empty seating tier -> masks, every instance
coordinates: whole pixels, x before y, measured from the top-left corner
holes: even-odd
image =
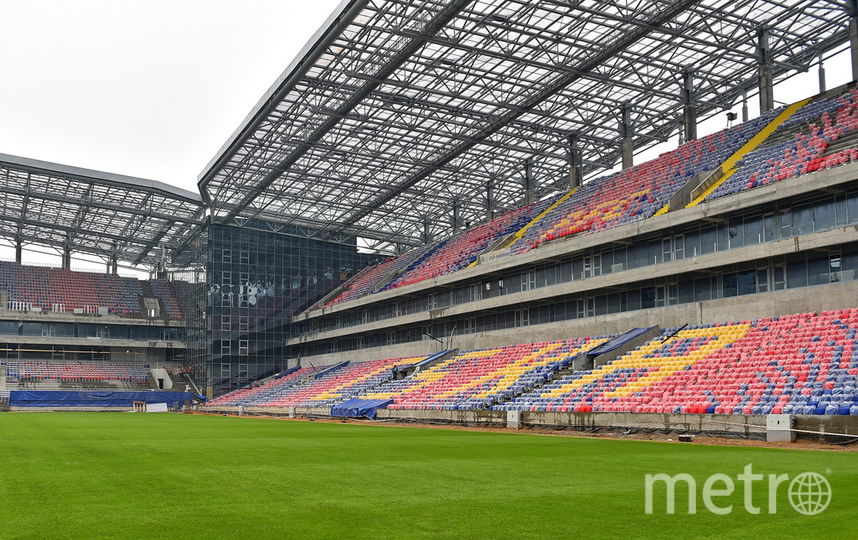
[[[19,310],[31,310],[35,308],[53,312],[72,312],[77,309],[87,313],[98,313],[98,308],[106,308],[109,314],[128,317],[142,317],[141,299],[143,295],[143,288],[140,280],[105,274],[71,271],[67,269],[27,266],[5,261],[0,263],[0,289],[7,293],[7,308]],[[152,280],[150,284],[155,295],[161,302],[167,316],[173,319],[182,319],[182,314],[170,283],[162,280]]]
[[[598,232],[650,217],[664,207],[672,196],[696,175],[718,168],[723,162],[757,133],[776,116],[777,111],[770,111],[762,116],[734,128],[725,130],[685,144],[673,151],[662,154],[656,159],[611,175],[592,180],[581,187],[530,227],[511,247],[512,253],[521,253],[537,247],[547,241],[581,234]]]
[[[386,277],[400,271],[416,259],[427,248],[415,248],[396,257],[392,257],[381,263],[364,269],[359,272],[343,285],[339,293],[325,302],[314,305],[310,310],[333,306],[346,301],[358,298],[375,291],[376,287],[384,284],[379,282]]]
[[[712,192],[706,199],[712,199],[799,176],[850,162],[858,158],[858,151],[855,141],[848,141],[858,131],[858,90],[852,89],[839,96],[814,100],[806,104],[781,126],[766,144],[747,154],[738,162],[735,172]],[[845,148],[837,149],[837,142],[849,142]]]
[[[6,361],[6,379],[16,382],[67,381],[81,382],[114,381],[144,384],[148,382],[147,367],[137,364],[76,361],[53,362],[49,361]]]
[[[317,371],[315,367],[302,367],[282,377],[272,379],[262,384],[236,390],[218,397],[208,402],[209,405],[218,406],[236,406],[243,405],[248,406],[261,404],[271,399],[275,399],[290,387],[299,383]]]
[[[858,414],[858,377],[858,309],[802,314],[686,329],[674,334],[668,331],[658,338],[598,369],[569,375],[495,407],[502,410],[538,411],[753,414],[785,413],[798,414]]]
[[[351,363],[343,367],[324,374],[306,384],[294,387],[277,398],[262,404],[268,406],[328,406],[356,396],[364,391],[374,388],[380,384],[393,378],[395,367],[413,363],[421,360],[425,357],[409,357],[407,358],[394,358],[372,361]]]
[[[387,408],[393,409],[480,409],[532,388],[551,378],[555,371],[569,367],[577,356],[605,342],[609,338],[599,337],[533,343],[464,352],[405,379],[389,382],[377,390],[359,396],[368,399],[391,399],[395,402]]]
[[[550,199],[525,206],[508,212],[489,222],[463,232],[438,245],[432,252],[416,261],[382,290],[395,288],[430,279],[465,268],[476,261],[481,253],[496,241],[517,231],[545,209],[554,200]]]

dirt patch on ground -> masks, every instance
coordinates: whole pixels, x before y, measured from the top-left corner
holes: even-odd
[[[678,433],[664,433],[659,431],[645,432],[641,430],[603,429],[597,432],[588,432],[570,429],[555,429],[544,427],[526,427],[519,429],[491,426],[472,426],[456,424],[385,421],[376,421],[365,419],[349,419],[322,417],[301,417],[291,418],[280,416],[254,415],[245,415],[241,416],[233,414],[195,411],[188,414],[215,416],[228,416],[242,418],[263,418],[282,421],[334,423],[341,424],[355,424],[373,426],[392,426],[409,428],[423,428],[485,432],[534,434],[532,435],[625,440],[650,441],[683,444],[701,444],[727,446],[779,448],[795,450],[819,450],[849,452],[858,452],[858,444],[834,444],[812,439],[799,439],[794,443],[783,442],[771,443],[766,441],[733,437],[722,437],[706,434],[694,434],[690,443],[678,442]]]

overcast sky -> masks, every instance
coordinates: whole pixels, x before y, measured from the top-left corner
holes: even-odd
[[[239,2],[218,0],[76,1],[8,0],[3,3],[0,22],[0,152],[161,181],[196,192],[197,176],[279,75],[333,11],[341,0],[246,0]],[[776,87],[775,99],[783,104],[818,93],[817,70],[813,70]],[[826,62],[828,88],[851,80],[847,56],[843,54]],[[723,113],[699,127],[700,137],[727,126]],[[677,146],[674,140],[635,159],[637,163]],[[59,258],[34,255],[24,260],[58,263]],[[757,116],[756,98],[750,100],[751,117]],[[0,258],[13,257],[9,249],[0,247]]]
[[[0,152],[163,181],[196,192],[196,177],[269,87],[338,5],[340,0],[261,0],[225,1],[220,0],[72,1],[22,0],[4,2],[0,24]]]

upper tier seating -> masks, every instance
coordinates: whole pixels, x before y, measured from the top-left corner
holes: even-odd
[[[140,280],[106,274],[71,271],[66,269],[28,266],[2,261],[0,265],[0,289],[7,292],[7,306],[37,308],[47,311],[71,312],[75,309],[81,309],[89,313],[96,313],[99,307],[106,307],[111,314],[122,316],[142,316],[141,300],[143,290]],[[182,319],[182,314],[169,283],[152,279],[151,284],[154,293],[161,301],[169,318]]]
[[[137,364],[82,361],[64,361],[60,362],[46,361],[5,361],[7,379],[17,382],[35,382],[52,380],[84,383],[90,381],[119,381],[145,385],[148,381],[147,367]]]
[[[373,391],[359,396],[368,399],[394,399],[389,409],[442,409],[447,410],[484,408],[492,404],[532,388],[550,378],[557,370],[567,368],[578,355],[607,341],[607,337],[600,337],[533,343],[464,352],[402,380],[392,381]]]
[[[172,320],[180,320],[184,318],[175,294],[172,289],[170,281],[156,279],[149,282],[153,293],[159,300],[164,310],[163,315]]]
[[[662,209],[676,192],[696,175],[716,169],[778,115],[784,109],[775,109],[745,123],[684,144],[675,150],[663,154],[656,159],[620,172],[595,179],[583,185],[529,227],[509,248],[512,254],[525,252],[553,239],[602,231],[650,217]],[[412,251],[362,272],[352,278],[334,298],[312,306],[310,310],[333,305],[370,294],[430,279],[468,267],[486,249],[499,239],[520,230],[559,199],[560,195],[511,211],[490,222],[462,232],[447,240]],[[819,164],[841,162],[858,152],[845,151]],[[388,284],[380,286],[378,280],[401,269],[405,269]]]
[[[811,313],[684,329],[673,335],[669,330],[643,346],[593,371],[577,372],[493,408],[500,410],[606,412],[756,414],[782,413],[803,414],[858,414],[858,309]]]
[[[650,217],[666,205],[670,198],[694,176],[718,167],[774,118],[780,111],[776,110],[743,124],[685,144],[674,150],[663,154],[656,159],[611,175],[595,179],[583,185],[572,195],[555,207],[527,230],[511,247],[512,253],[521,253],[537,247],[547,241],[574,235],[598,232]]]
[[[208,405],[221,406],[257,405],[275,398],[292,386],[297,384],[318,370],[313,367],[303,367],[283,377],[271,379],[263,384],[236,390],[208,401]]]
[[[710,194],[707,199],[713,199],[850,162],[858,158],[858,150],[854,142],[847,147],[831,153],[829,149],[838,141],[855,133],[858,128],[858,90],[852,89],[839,96],[812,101],[801,108],[770,137],[770,142],[745,155],[737,165],[736,172]]]
[[[425,251],[426,247],[419,247],[410,250],[396,257],[392,257],[379,264],[365,268],[359,272],[343,285],[341,291],[334,297],[324,302],[314,305],[310,310],[328,307],[350,300],[358,298],[373,292],[378,282],[386,276],[400,271],[412,262]]]
[[[512,210],[489,222],[464,231],[439,244],[430,254],[416,261],[381,291],[391,289],[430,279],[465,268],[475,261],[482,252],[494,242],[519,230],[552,203],[554,199],[548,199]]]

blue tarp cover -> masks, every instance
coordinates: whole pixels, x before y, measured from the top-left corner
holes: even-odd
[[[293,367],[278,373],[274,375],[274,378],[277,379],[284,377],[296,371],[301,368],[299,366],[295,366]]]
[[[648,331],[654,327],[646,327],[642,328],[635,328],[602,344],[586,352],[587,356],[597,356],[611,351],[619,347],[630,340],[635,338]]]
[[[393,399],[361,399],[355,398],[333,406],[331,410],[331,416],[348,417],[367,417],[375,420],[377,410],[381,408],[386,408],[389,404],[393,403]]]
[[[430,363],[441,356],[447,354],[450,350],[444,350],[437,353],[433,354],[418,362],[413,365],[421,368],[426,364]]]
[[[166,403],[171,407],[178,403],[189,403],[196,397],[199,401],[200,397],[188,392],[145,391],[141,392],[118,392],[106,391],[88,392],[66,391],[41,391],[15,390],[10,392],[10,406],[33,407],[131,407],[133,401],[144,401],[148,403]]]
[[[323,369],[319,371],[313,375],[314,379],[318,379],[323,376],[349,365],[350,361],[344,361],[342,362]]]

